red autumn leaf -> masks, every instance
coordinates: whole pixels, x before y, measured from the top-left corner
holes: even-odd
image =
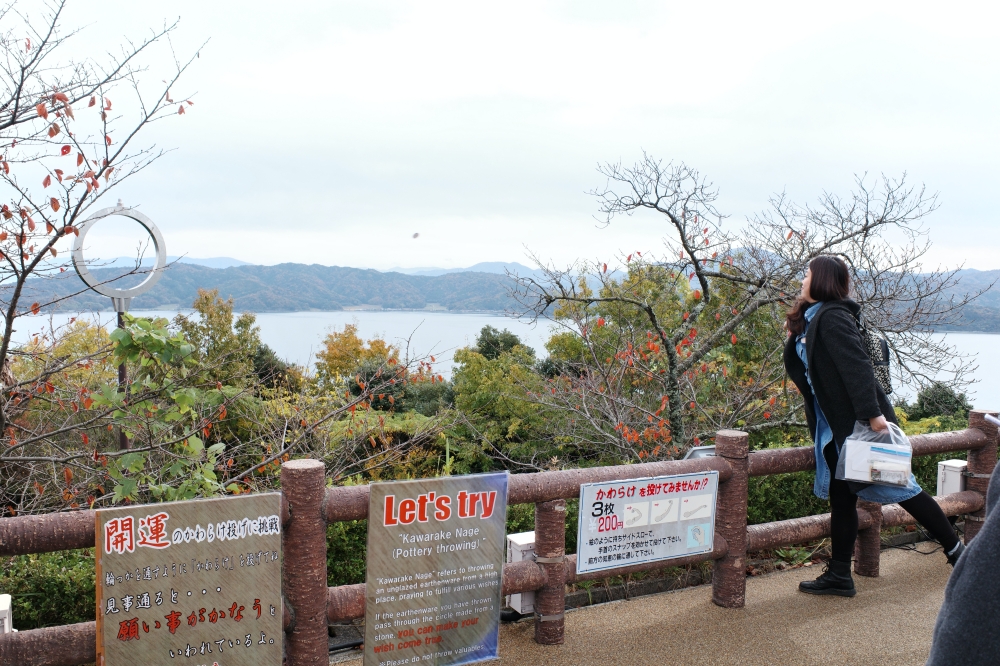
[[[430,358],[431,362],[436,362],[436,360],[434,356],[432,355]]]
[[[82,153],[78,153],[76,163],[77,167],[78,166],[82,165],[85,159],[83,154]]]
[[[46,230],[47,234],[52,232],[54,228],[51,224],[50,222],[46,221]]]
[[[60,92],[56,92],[53,96],[54,101],[59,101],[65,103],[63,104],[68,104],[69,100],[66,94]]]
[[[44,103],[40,103],[35,106],[38,116],[44,119],[47,119],[48,115],[46,108]]]
[[[47,174],[43,180],[43,188],[46,188],[50,186],[52,181],[51,180],[51,176]]]
[[[83,400],[83,405],[85,409],[90,409],[93,403],[93,399],[89,397],[88,397]]]
[[[8,236],[6,232],[4,231],[5,232],[0,232],[0,241],[2,241],[6,240]]]
[[[606,273],[607,273],[607,265],[605,262],[603,265],[603,272]]]
[[[194,102],[190,100],[186,100],[185,103],[189,106],[193,105],[194,103]]]
[[[697,333],[697,329],[693,327],[689,333],[689,337],[692,339],[696,338]]]
[[[731,337],[731,341],[733,345],[737,344],[737,337],[734,333]]]
[[[112,108],[112,104],[110,98],[106,97],[105,96],[104,101],[105,101],[104,110],[109,110]]]
[[[689,318],[690,314],[689,312],[685,312],[684,314],[683,312],[683,318],[685,321]]]
[[[2,167],[5,173],[9,175],[10,171],[10,169],[9,164],[5,161],[2,162]]]
[[[27,224],[29,231],[34,231],[36,226],[32,218],[29,216],[27,219]]]
[[[181,104],[178,108],[178,114],[183,114],[187,111],[185,111],[185,107],[182,105]]]
[[[627,257],[627,262],[630,262],[632,257],[632,254],[629,254]]]
[[[49,128],[48,133],[48,137],[53,138],[60,133],[60,129],[57,124],[53,123]]]
[[[776,401],[776,399],[775,397],[771,397],[769,403],[771,406],[775,405]]]
[[[70,153],[72,149],[70,145],[63,145],[60,151],[62,156],[66,156]]]
[[[108,135],[105,136],[106,143],[109,147],[112,143],[112,140],[110,136]]]
[[[88,106],[88,107],[92,107],[95,106],[96,102],[96,96],[92,96],[89,101]]]
[[[771,413],[766,411],[763,414],[763,415],[765,419],[769,419],[771,417]]]
[[[597,321],[597,326],[599,327],[603,327],[606,323],[604,318],[600,317]]]
[[[702,295],[700,290],[695,290],[693,293],[693,297],[697,300],[699,300],[700,299]]]
[[[60,169],[54,169],[54,172],[59,182],[62,182],[63,178],[63,174],[64,172]]]
[[[716,320],[720,320],[721,319],[721,315],[718,313],[716,313],[715,316]]]
[[[108,182],[112,171],[114,170],[114,167],[108,166],[105,170],[104,175],[106,182]]]
[[[36,302],[31,305],[31,311],[33,315],[37,315],[40,311],[40,307],[39,303]]]
[[[54,212],[58,212],[59,208],[60,208],[60,204],[57,198],[53,197],[50,200],[51,207]],[[51,231],[51,225],[47,222],[47,231]]]
[[[788,236],[787,234],[786,240],[790,240],[792,237],[794,233],[793,231],[789,231]]]
[[[87,434],[83,432],[82,436],[83,444],[88,446],[89,442],[89,438]]]
[[[691,401],[690,404],[690,408],[693,409],[695,408],[696,404],[694,401]]]

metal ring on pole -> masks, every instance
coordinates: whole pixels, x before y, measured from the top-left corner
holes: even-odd
[[[72,251],[72,261],[75,269],[82,281],[89,287],[98,293],[110,297],[114,304],[116,312],[126,312],[129,308],[131,299],[151,289],[160,278],[166,265],[166,251],[164,239],[156,225],[145,215],[133,209],[120,206],[102,209],[83,222],[79,228],[79,234],[75,239]],[[137,286],[125,289],[116,288],[96,280],[89,270],[83,256],[83,248],[86,235],[97,221],[114,215],[123,216],[138,222],[151,236],[156,254],[156,263],[149,275]]]

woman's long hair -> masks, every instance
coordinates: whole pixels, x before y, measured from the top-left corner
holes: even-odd
[[[821,302],[843,300],[849,296],[851,287],[849,270],[847,265],[841,258],[829,255],[822,255],[814,258],[809,262],[810,282],[809,295],[814,301]],[[786,322],[788,330],[794,335],[800,335],[805,329],[806,324],[804,312],[813,304],[800,296],[786,315]]]

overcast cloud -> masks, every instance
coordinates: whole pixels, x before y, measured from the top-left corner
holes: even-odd
[[[823,189],[847,194],[855,173],[902,175],[939,193],[941,206],[928,222],[935,248],[930,262],[999,269],[1000,227],[996,221],[998,66],[996,9],[990,3],[846,2],[831,3],[659,2],[284,2],[194,0],[160,3],[75,0],[66,25],[87,25],[78,47],[109,46],[180,15],[177,52],[185,55],[210,37],[182,93],[197,91],[190,113],[155,127],[153,139],[176,150],[121,191],[123,199],[156,220],[166,236],[169,252],[199,257],[226,255],[257,263],[301,262],[381,268],[396,266],[465,266],[481,261],[525,261],[525,247],[559,263],[659,247],[659,220],[644,215],[598,229],[593,218],[597,203],[585,192],[603,183],[594,168],[599,161],[635,161],[643,151],[697,167],[721,189],[720,208],[736,225],[766,206],[769,195],[784,190],[797,201],[813,201]]]

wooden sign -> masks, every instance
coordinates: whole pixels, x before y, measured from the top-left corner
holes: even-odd
[[[470,663],[497,658],[508,478],[504,473],[371,484],[368,535],[364,666],[395,666],[418,663],[439,666]]]
[[[97,666],[151,666],[182,663],[197,666],[280,666],[282,660],[281,556],[280,493],[264,494],[97,510],[96,516]]]

